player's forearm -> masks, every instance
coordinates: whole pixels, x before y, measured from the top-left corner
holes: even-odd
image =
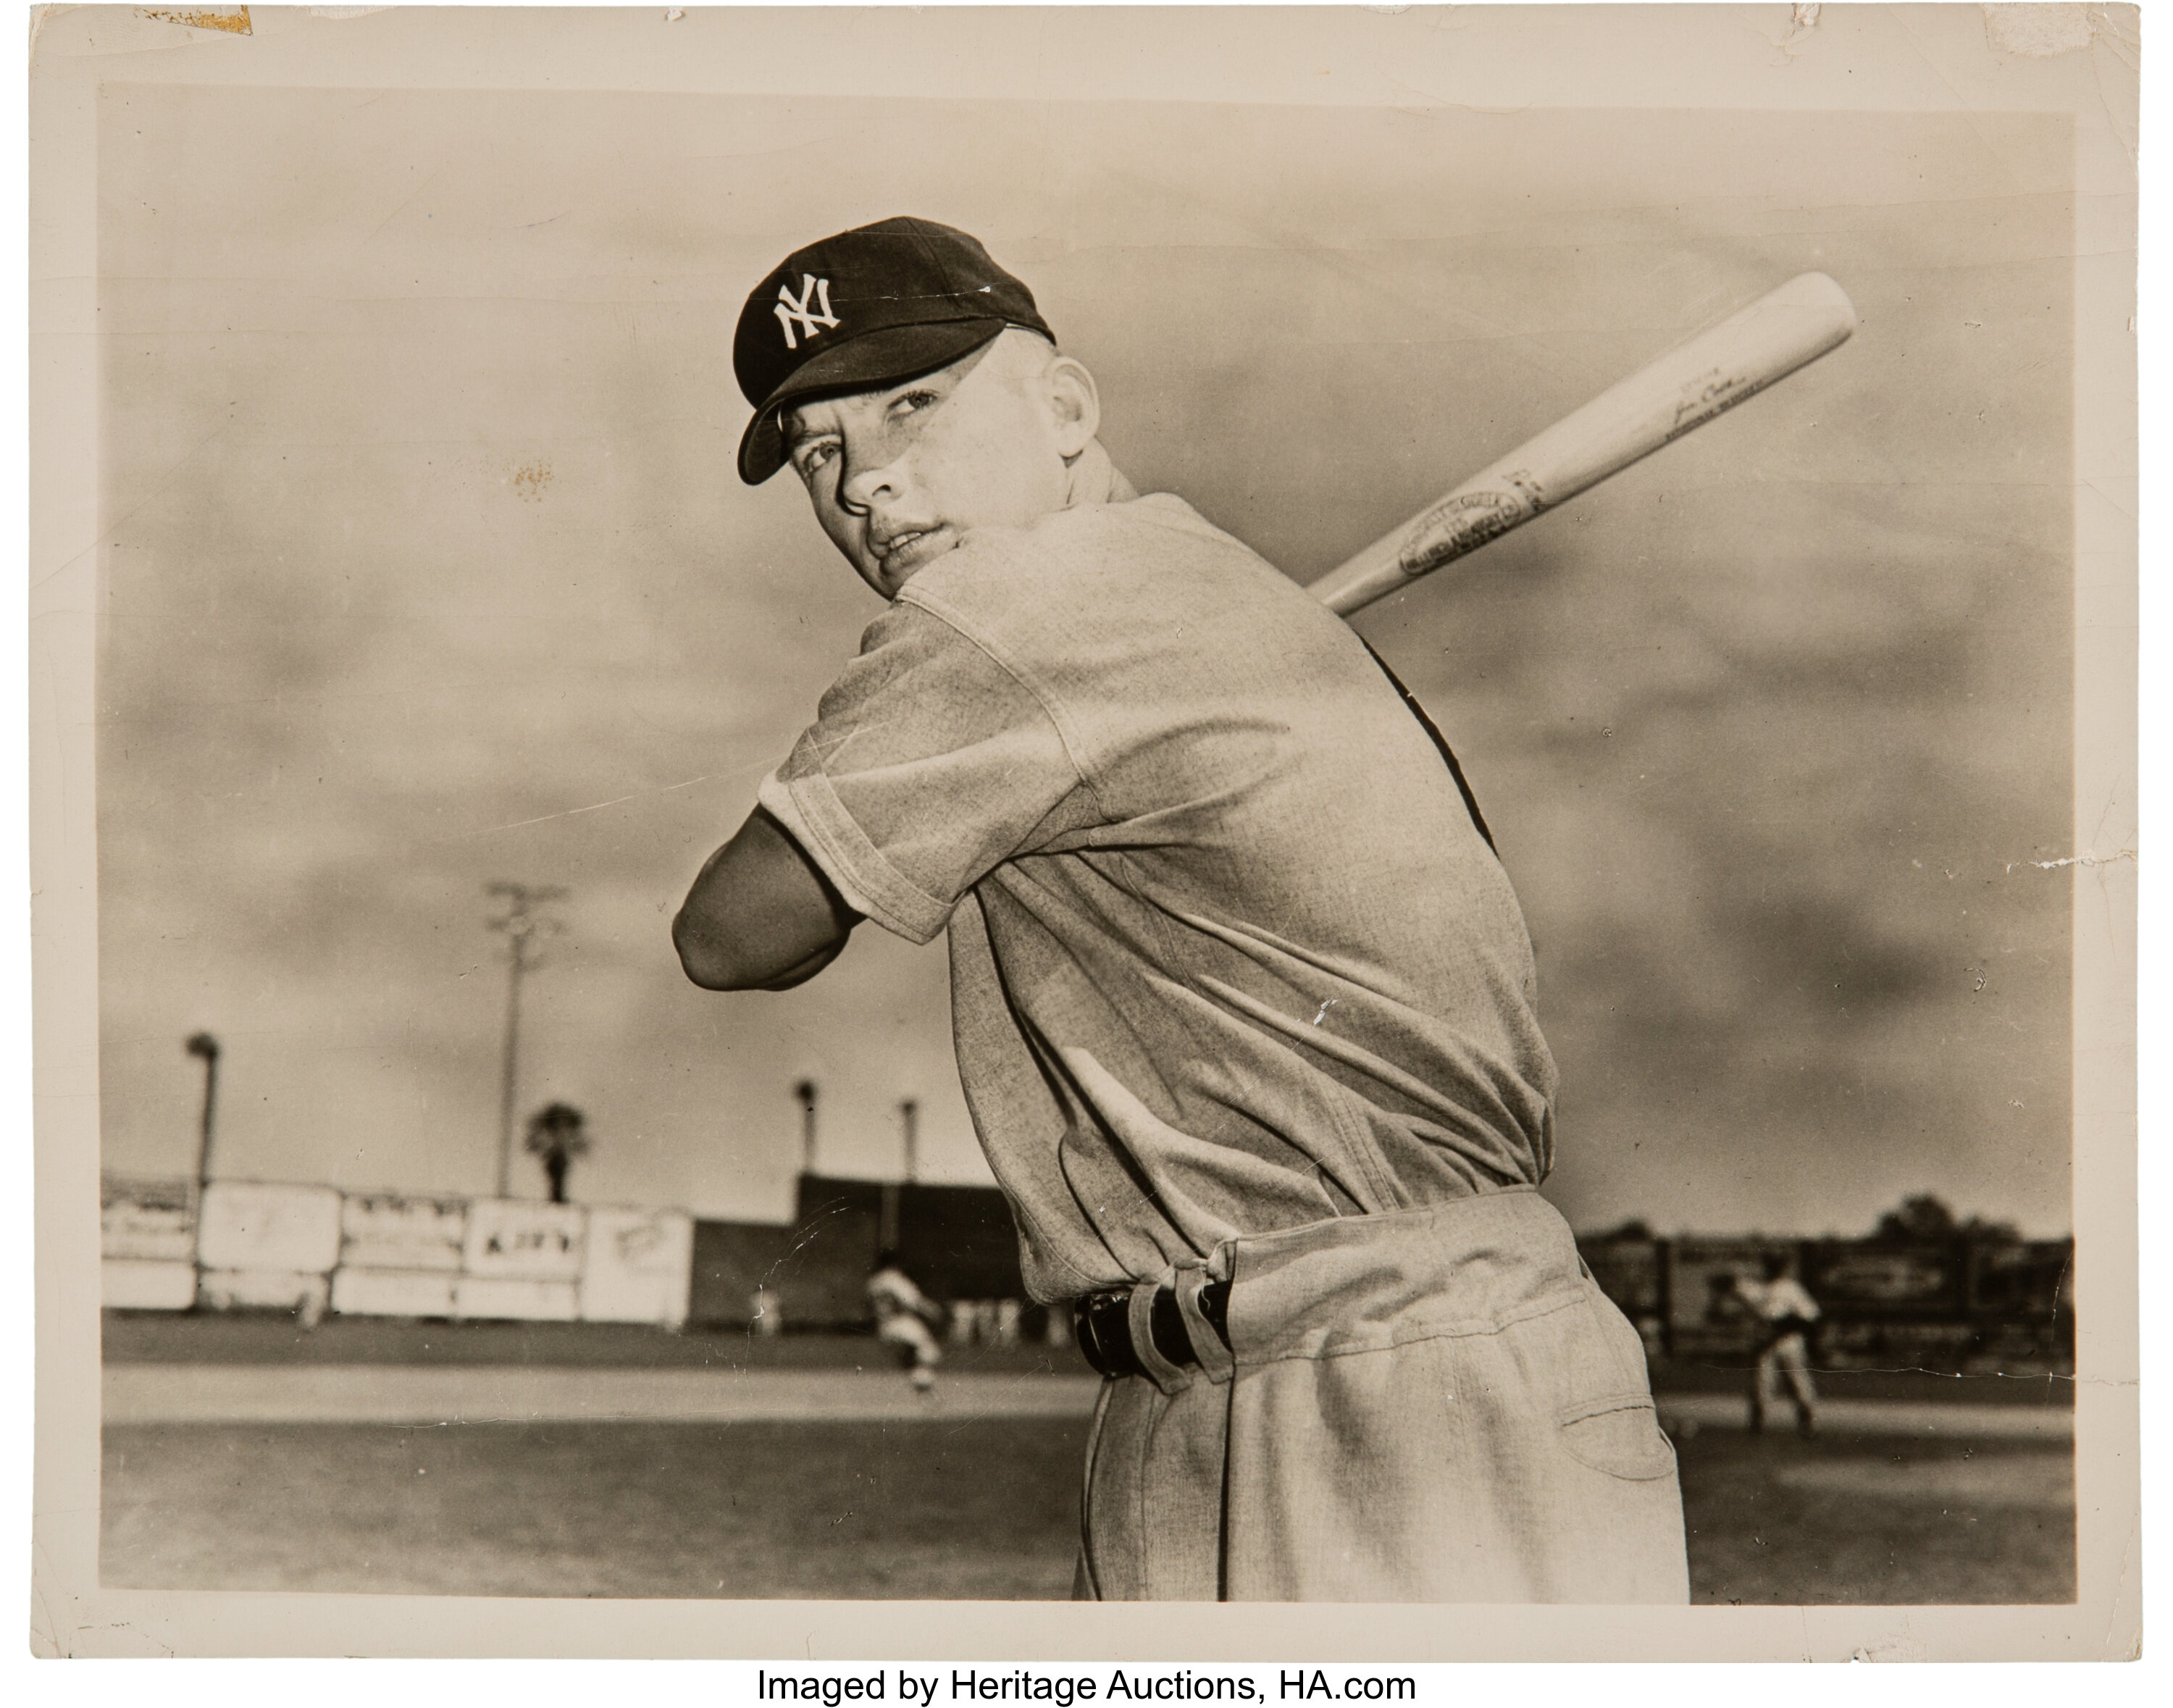
[[[758,809],[734,838],[713,854],[695,881],[672,926],[673,941],[687,978],[704,989],[722,991],[789,989],[812,976],[838,956],[859,918],[778,822]]]

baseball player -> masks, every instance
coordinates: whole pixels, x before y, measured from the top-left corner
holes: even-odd
[[[1749,1427],[1761,1431],[1785,1382],[1793,1399],[1800,1434],[1808,1436],[1815,1433],[1816,1392],[1810,1369],[1809,1339],[1821,1314],[1820,1307],[1802,1284],[1788,1274],[1789,1260],[1779,1253],[1768,1253],[1762,1260],[1763,1282],[1739,1278],[1735,1289],[1759,1323],[1761,1345],[1753,1372]]]
[[[711,989],[789,989],[828,965],[863,919],[917,943],[947,935],[960,1078],[984,1150],[1015,1213],[1028,1290],[1071,1309],[1081,1345],[1105,1375],[1086,1472],[1078,1592],[1104,1598],[1681,1602],[1688,1597],[1680,1492],[1636,1333],[1584,1274],[1566,1225],[1535,1191],[1552,1162],[1555,1068],[1537,1024],[1535,970],[1518,902],[1447,745],[1344,622],[1175,495],[1139,496],[1101,447],[1094,380],[1058,347],[1030,292],[963,232],[898,218],[819,241],[785,259],[748,297],[735,338],[736,377],[754,409],[737,460],[749,483],[790,466],[827,536],[886,605],[741,829],[703,867],[673,927],[687,975]]]
[[[878,1338],[896,1350],[908,1369],[912,1386],[923,1393],[932,1390],[941,1352],[931,1329],[941,1318],[941,1310],[908,1275],[898,1253],[888,1250],[879,1254],[865,1286],[876,1321]]]

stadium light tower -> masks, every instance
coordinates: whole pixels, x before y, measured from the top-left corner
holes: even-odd
[[[222,1048],[215,1037],[206,1031],[191,1036],[185,1046],[187,1053],[203,1060],[205,1070],[196,1172],[199,1205],[208,1180],[211,1155],[218,1063]]]
[[[903,1143],[903,1166],[901,1182],[883,1182],[881,1196],[880,1244],[887,1250],[895,1249],[901,1242],[901,1211],[903,1184],[914,1182],[917,1166],[917,1100],[908,1097],[898,1102]]]
[[[816,1153],[816,1116],[818,1090],[813,1080],[802,1080],[794,1086],[794,1095],[801,1109],[803,1136],[803,1174],[812,1175],[815,1172]]]
[[[515,1134],[521,986],[526,973],[539,965],[534,949],[537,936],[562,930],[560,922],[532,912],[538,904],[564,897],[563,887],[526,885],[503,881],[490,883],[487,892],[505,901],[506,914],[488,921],[489,929],[506,935],[509,949],[508,1001],[504,1043],[496,1194],[501,1199],[508,1195]]]

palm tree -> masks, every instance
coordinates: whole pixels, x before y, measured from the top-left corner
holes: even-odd
[[[580,1109],[563,1102],[553,1102],[530,1118],[526,1140],[526,1150],[539,1157],[550,1184],[550,1202],[559,1204],[566,1203],[565,1181],[573,1160],[587,1153],[590,1145],[585,1131],[585,1117]]]

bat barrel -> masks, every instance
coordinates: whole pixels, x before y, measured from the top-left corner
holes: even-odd
[[[1683,435],[1847,341],[1858,324],[1854,308],[1842,288],[1825,273],[1810,272],[1793,278],[1719,324],[1658,358],[1514,450],[1309,587],[1315,597],[1345,616],[1498,536]]]

